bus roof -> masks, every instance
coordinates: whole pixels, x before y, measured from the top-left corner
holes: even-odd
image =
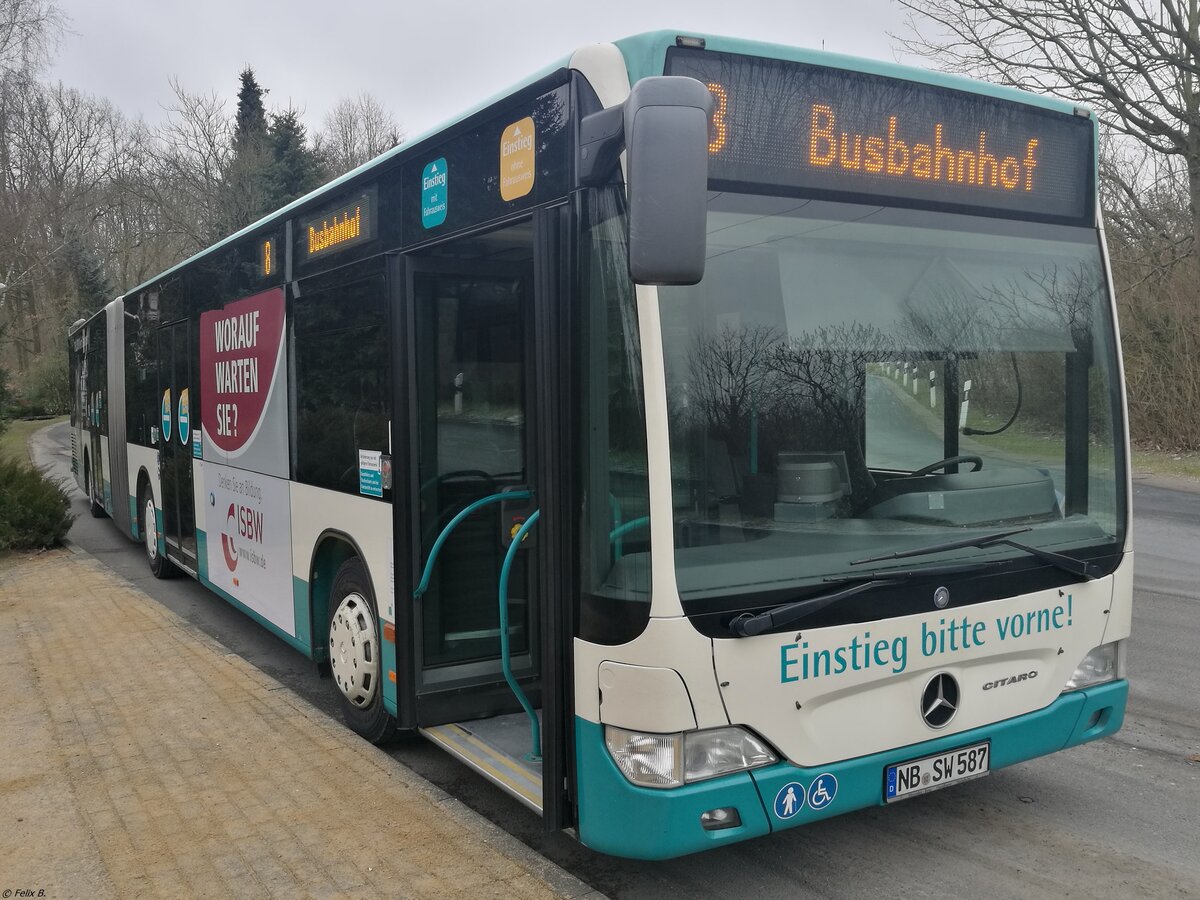
[[[709,50],[793,61],[844,69],[949,88],[1070,114],[1077,110],[1077,106],[1062,100],[940,72],[898,65],[875,60],[782,45],[685,31],[661,30],[634,35],[613,42],[624,58],[631,84],[645,77],[663,74],[667,48],[675,46],[678,36],[701,38]],[[190,264],[280,220],[314,200],[337,191],[342,186],[361,175],[384,166],[391,160],[492,105],[507,96],[531,85],[570,64],[568,57],[545,66],[521,81],[473,106],[459,115],[400,143],[395,147],[232,234],[125,292],[129,294],[142,290]]]
[[[777,59],[848,70],[947,88],[1069,114],[1086,107],[1060,99],[942,72],[846,55],[789,46],[693,32],[663,30],[635,35],[615,41],[625,60],[631,84],[647,76],[663,74],[667,49],[676,45],[678,36],[702,39],[707,50]]]

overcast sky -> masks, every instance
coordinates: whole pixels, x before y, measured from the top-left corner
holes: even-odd
[[[419,2],[415,0],[202,0],[177,4],[168,0],[56,0],[71,22],[49,75],[71,86],[109,99],[127,115],[160,122],[172,98],[168,79],[175,75],[190,92],[216,92],[233,106],[240,70],[249,63],[268,93],[267,107],[298,106],[310,131],[319,130],[326,111],[341,98],[367,90],[392,111],[408,137],[414,137],[566,55],[579,46],[661,28],[759,39],[888,60],[894,59],[887,32],[900,30],[904,14],[892,0],[689,0],[597,0],[593,2],[511,0]]]

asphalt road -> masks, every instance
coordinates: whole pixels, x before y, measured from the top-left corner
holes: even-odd
[[[1136,481],[1134,502],[1136,548],[1134,633],[1129,646],[1130,701],[1125,727],[1116,736],[1000,771],[982,779],[885,808],[870,809],[708,853],[659,864],[620,860],[593,853],[563,834],[543,835],[539,819],[500,791],[419,738],[404,738],[391,749],[395,757],[594,887],[615,898],[716,897],[796,898],[923,897],[1200,897],[1200,644],[1200,493]],[[149,594],[329,714],[336,715],[331,683],[319,679],[311,663],[188,578],[160,582],[150,577],[140,547],[117,534],[110,521],[92,519],[78,491],[73,505],[80,516],[69,537]],[[36,459],[60,473],[69,473],[69,431],[56,425],[34,437]]]

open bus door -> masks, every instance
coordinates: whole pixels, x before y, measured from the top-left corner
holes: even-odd
[[[543,347],[557,347],[560,338],[547,336],[547,307],[558,298],[554,246],[560,238],[564,213],[559,209],[491,233],[462,238],[405,259],[402,336],[408,370],[400,376],[397,410],[408,408],[408,502],[396,503],[396,559],[407,559],[408,590],[397,585],[397,596],[414,596],[410,605],[397,608],[398,660],[410,655],[411,684],[400,686],[401,719],[544,816],[548,828],[564,827],[568,734],[569,630],[563,629],[562,536],[549,533],[565,517],[544,503],[561,501],[555,459],[566,436],[556,419],[564,374]]]

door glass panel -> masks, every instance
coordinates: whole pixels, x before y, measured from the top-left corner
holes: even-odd
[[[161,458],[161,485],[164,534],[170,558],[182,560],[186,565],[195,565],[196,549],[191,440],[192,429],[199,427],[195,388],[191,384],[191,375],[194,369],[191,358],[190,323],[185,321],[161,328],[158,335],[159,399],[161,413],[159,447]],[[189,422],[186,441],[180,427],[180,406],[183,391],[187,391]]]
[[[524,344],[523,321],[527,280],[515,271],[510,275],[417,274],[414,281],[418,318],[418,382],[421,455],[419,472],[422,559],[426,559],[436,538],[455,515],[475,501],[514,486],[526,484]],[[459,525],[442,548],[431,588],[422,600],[424,662],[426,666],[499,657],[498,586],[504,552],[500,504],[483,507]],[[514,656],[528,650],[528,554],[520,553],[509,584],[510,644]]]
[[[192,429],[198,425],[198,410],[197,393],[192,387],[192,371],[190,323],[185,321],[174,326],[174,362],[175,376],[172,393],[175,406],[174,427],[171,443],[174,449],[175,465],[177,471],[179,522],[179,542],[181,550],[192,561],[196,556],[196,546],[191,439]],[[185,401],[187,405],[188,423],[186,433],[180,421]]]

